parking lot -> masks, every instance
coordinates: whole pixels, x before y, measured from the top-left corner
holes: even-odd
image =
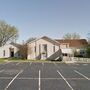
[[[9,63],[4,63],[0,64],[0,90],[90,90],[90,64],[88,63],[78,63],[70,64],[51,62],[52,63],[38,62],[40,63],[32,62],[7,62]]]

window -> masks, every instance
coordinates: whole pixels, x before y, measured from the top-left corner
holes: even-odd
[[[55,52],[55,44],[53,47],[53,52]]]
[[[39,55],[41,52],[41,45],[39,45]]]
[[[47,57],[47,44],[43,44],[42,47],[42,55],[43,59],[46,59]]]
[[[68,44],[66,44],[66,48],[68,48]]]
[[[35,45],[34,49],[35,47],[34,51],[35,50],[36,53],[36,47]]]
[[[3,50],[3,56],[5,56],[5,50]]]
[[[68,56],[68,54],[67,53],[63,53],[62,52],[63,56]]]
[[[43,44],[43,52],[47,52],[47,44]]]

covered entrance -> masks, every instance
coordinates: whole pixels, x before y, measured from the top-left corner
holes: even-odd
[[[43,44],[42,47],[42,59],[47,59],[47,44]]]
[[[10,49],[10,57],[14,57],[14,48],[10,48],[9,51]]]

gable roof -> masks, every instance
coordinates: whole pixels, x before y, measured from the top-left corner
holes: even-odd
[[[30,43],[32,41],[36,40],[36,38],[28,38],[30,39],[26,40],[26,44]]]
[[[21,45],[16,43],[12,43],[14,42],[10,43],[12,45],[18,48],[20,48]]]
[[[1,48],[6,47],[10,47],[11,45],[19,49],[20,49],[21,45],[16,43],[11,42],[11,43],[6,44],[0,47]]]
[[[81,48],[84,47],[88,45],[88,43],[86,39],[71,39],[73,40],[69,39],[56,39],[56,42],[57,40],[60,44],[67,43],[69,44],[69,47]]]
[[[54,44],[60,45],[60,43],[55,40],[50,38],[46,36],[44,36],[42,37],[29,42],[29,44],[37,41],[40,39],[43,39]]]

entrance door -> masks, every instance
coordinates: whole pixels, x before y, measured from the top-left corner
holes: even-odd
[[[14,48],[10,48],[10,57],[14,57]]]
[[[14,57],[14,51],[11,51],[10,53],[10,57]]]
[[[43,44],[42,47],[43,51],[42,49],[42,59],[47,59],[47,44]]]

